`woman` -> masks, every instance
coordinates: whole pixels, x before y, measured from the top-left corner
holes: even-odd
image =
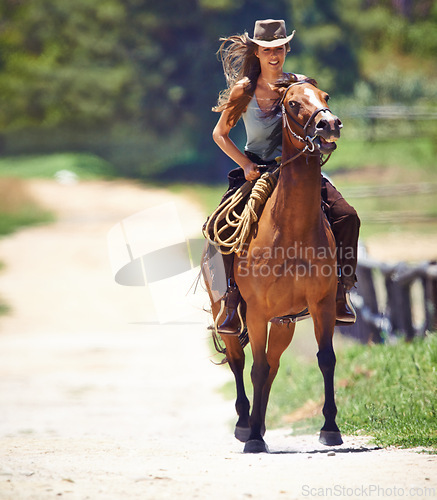
[[[253,39],[247,33],[222,39],[222,44],[219,50],[228,87],[219,97],[217,106],[213,110],[222,113],[213,132],[213,139],[217,144],[239,167],[228,174],[230,185],[225,197],[246,182],[255,180],[271,165],[275,164],[275,157],[281,156],[281,114],[272,113],[273,106],[277,101],[278,95],[271,87],[279,79],[292,76],[296,81],[306,78],[302,75],[289,75],[282,72],[286,55],[290,50],[289,44],[295,32],[287,36],[284,20],[256,20]],[[331,225],[337,246],[337,255],[340,278],[337,293],[337,321],[350,323],[355,321],[356,315],[348,300],[348,292],[356,283],[357,246],[360,223],[357,213],[345,200],[328,180],[322,177],[321,187],[323,199],[328,206]],[[233,254],[228,258],[224,256],[228,285],[225,301],[227,316],[225,320],[218,328],[219,333],[234,335],[239,333],[240,322],[235,310],[241,298],[232,275]],[[240,151],[228,135],[236,123],[242,117],[246,128],[247,140],[244,153]]]

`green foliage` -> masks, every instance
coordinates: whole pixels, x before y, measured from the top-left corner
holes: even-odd
[[[297,31],[296,41],[292,43],[292,54],[296,54],[296,59],[293,63],[296,72],[303,73],[316,78],[323,88],[333,93],[350,93],[353,89],[354,82],[359,78],[359,71],[356,51],[357,43],[354,32],[350,30],[344,19],[338,3],[315,0],[307,1],[299,0],[292,3],[291,14],[292,23]]]
[[[43,124],[53,126],[62,123],[76,124],[81,123],[98,124],[115,116],[120,118],[132,112],[127,99],[119,99],[124,92],[129,92],[133,83],[133,74],[118,44],[119,28],[125,18],[122,5],[116,1],[107,0],[96,5],[86,0],[80,0],[73,3],[64,1],[36,0],[25,3],[6,2],[7,7],[2,20],[4,24],[0,45],[3,49],[2,62],[3,71],[0,76],[0,93],[8,106],[2,106],[0,123],[3,127],[16,129],[29,124]]]
[[[434,2],[425,1],[409,2],[346,0],[327,2],[320,0],[271,0],[268,4],[263,0],[185,0],[166,0],[159,2],[148,0],[75,0],[35,0],[28,2],[5,0],[0,5],[0,150],[4,155],[46,153],[62,151],[86,151],[99,155],[115,165],[119,174],[124,176],[173,178],[180,174],[195,179],[202,175],[214,180],[222,179],[232,162],[223,160],[210,135],[217,116],[210,111],[220,90],[225,84],[220,64],[215,56],[220,36],[252,31],[255,18],[286,18],[289,30],[297,30],[285,69],[314,76],[333,97],[349,96],[352,103],[361,97],[363,87],[370,96],[362,105],[393,103],[435,105],[437,65],[434,57],[437,45],[437,8]],[[209,170],[204,166],[221,164]]]

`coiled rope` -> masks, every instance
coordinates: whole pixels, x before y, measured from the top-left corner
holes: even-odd
[[[239,253],[244,249],[244,245],[248,238],[253,224],[258,221],[259,215],[259,210],[265,203],[273,191],[278,181],[279,167],[272,172],[265,172],[254,184],[253,181],[248,181],[242,186],[231,196],[221,203],[209,218],[203,229],[203,233],[206,239],[218,249],[222,254],[227,255],[233,253]],[[236,213],[236,208],[244,198],[250,193],[249,198],[241,214]],[[222,239],[221,234],[230,228],[234,228],[231,233],[227,238]],[[224,221],[223,225],[219,229],[219,224]],[[213,234],[213,240],[209,237]]]

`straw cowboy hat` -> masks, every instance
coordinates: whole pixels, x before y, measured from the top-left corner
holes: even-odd
[[[285,20],[278,20],[268,19],[266,20],[259,20],[255,22],[254,33],[253,38],[248,37],[251,41],[260,46],[265,47],[277,47],[288,43],[293,37],[295,33],[295,29],[289,37],[286,34]]]

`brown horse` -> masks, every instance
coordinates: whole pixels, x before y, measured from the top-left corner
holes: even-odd
[[[335,301],[337,284],[336,251],[335,241],[328,222],[321,208],[321,154],[330,154],[336,147],[335,142],[340,136],[341,122],[327,107],[328,95],[313,85],[314,80],[278,83],[276,89],[280,95],[283,118],[282,147],[282,162],[277,186],[265,206],[244,251],[234,258],[234,276],[247,307],[246,321],[253,358],[251,376],[254,389],[252,411],[249,416],[250,406],[243,383],[244,351],[238,336],[222,336],[226,349],[226,358],[235,376],[237,393],[236,408],[239,417],[235,430],[235,436],[245,443],[244,452],[264,452],[268,450],[263,438],[265,430],[265,417],[270,390],[278,370],[280,357],[291,341],[294,333],[295,323],[285,325],[274,318],[297,315],[307,308],[313,320],[319,350],[317,355],[325,386],[324,423],[319,440],[326,445],[337,445],[342,443],[341,435],[335,421],[337,410],[334,399],[334,369],[336,361],[332,341],[336,317]],[[219,315],[219,304],[211,302],[214,316]]]

